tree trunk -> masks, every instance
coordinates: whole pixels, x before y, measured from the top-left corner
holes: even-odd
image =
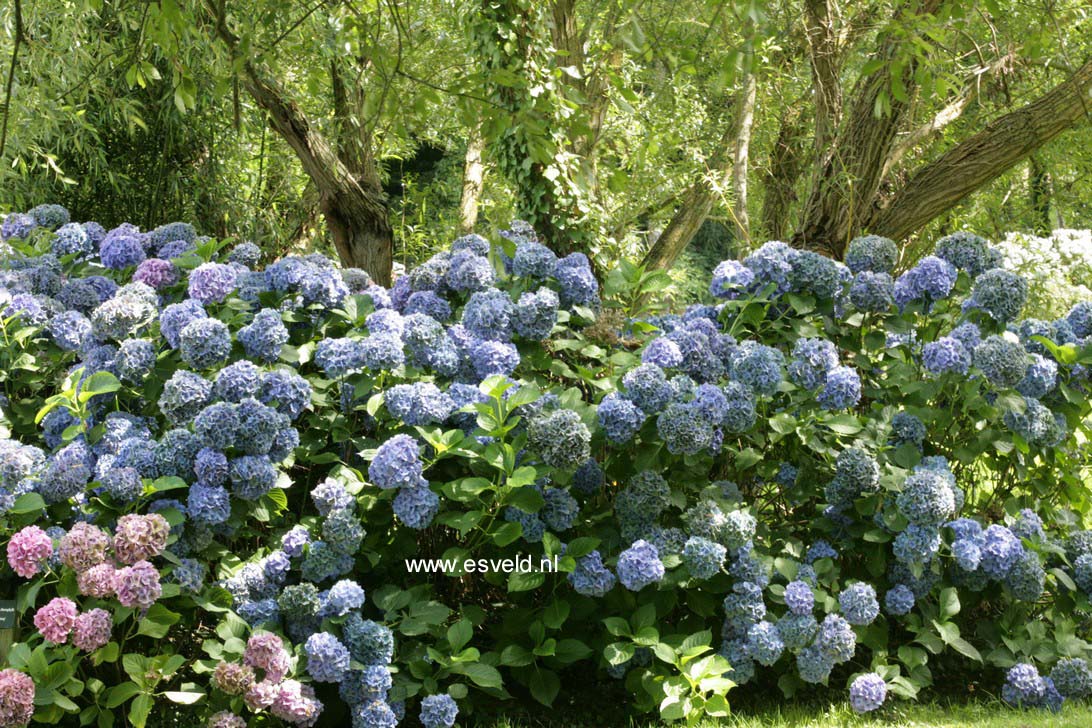
[[[484,140],[479,126],[475,126],[470,133],[467,145],[463,175],[462,191],[459,209],[459,229],[462,234],[468,234],[474,231],[478,217],[480,196],[483,188],[484,168],[482,157],[484,149]]]
[[[269,114],[272,126],[291,146],[319,193],[320,205],[342,265],[364,269],[379,285],[390,285],[393,253],[393,234],[382,188],[371,184],[363,185],[334,151],[324,137],[312,128],[307,118],[295,103],[287,99],[283,91],[273,82],[264,77],[248,62],[244,67],[246,71],[246,87],[253,98]]]
[[[280,85],[250,60],[245,60],[241,67],[245,87],[254,100],[269,116],[272,127],[292,148],[318,193],[319,202],[342,265],[364,269],[379,285],[390,285],[393,251],[393,235],[384,193],[378,182],[378,175],[369,175],[366,163],[355,174],[323,135],[313,128],[307,116]],[[217,33],[235,53],[239,41],[227,27],[227,19],[221,13],[222,8],[210,3],[209,7],[216,21]]]
[[[662,233],[645,256],[643,263],[648,269],[668,269],[687,246],[708,216],[713,206],[714,195],[710,185],[704,179],[693,185],[685,194],[678,210]]]
[[[733,154],[732,177],[733,196],[733,214],[737,238],[749,241],[751,237],[748,209],[748,183],[749,149],[752,133],[757,87],[755,75],[753,67],[749,67],[745,73],[736,122],[736,133]]]
[[[784,240],[791,232],[790,212],[797,199],[796,189],[802,170],[805,147],[804,115],[801,110],[801,104],[793,104],[786,109],[781,121],[779,132],[771,151],[768,171],[764,176],[764,195],[762,209],[762,223],[764,235],[773,240]]]
[[[1049,235],[1051,231],[1051,191],[1052,181],[1049,173],[1042,165],[1037,155],[1032,154],[1029,161],[1029,177],[1028,182],[1029,200],[1035,223],[1035,231],[1041,235]]]
[[[792,240],[794,246],[816,250],[840,259],[851,237],[870,213],[880,186],[883,170],[908,110],[910,95],[914,87],[915,63],[907,59],[902,65],[897,82],[904,90],[900,100],[890,91],[897,81],[892,76],[893,60],[899,56],[904,38],[892,35],[883,38],[876,57],[885,61],[875,72],[859,79],[839,131],[825,157],[826,161],[812,187],[805,206],[802,223]],[[907,8],[918,15],[933,14],[940,5],[940,0],[925,0]],[[887,112],[877,116],[883,98],[889,99]],[[824,94],[817,94],[817,104],[821,102]]]
[[[1032,102],[991,122],[985,129],[952,148],[916,172],[888,204],[862,225],[874,233],[900,241],[952,208],[971,193],[1030,156],[1033,152],[1085,118],[1092,118],[1092,59],[1078,69],[1072,77]]]

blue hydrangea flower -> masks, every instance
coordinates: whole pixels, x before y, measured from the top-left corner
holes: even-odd
[[[637,406],[617,392],[610,392],[600,403],[597,409],[598,422],[609,440],[615,443],[625,443],[632,439],[645,421],[645,415]]]
[[[982,341],[974,350],[974,363],[983,373],[989,382],[996,387],[1014,387],[1024,379],[1029,365],[1028,354],[1021,344],[997,335],[992,335]]]
[[[143,494],[144,486],[140,474],[135,468],[127,467],[112,467],[100,479],[102,487],[117,501],[124,503],[134,501]]]
[[[719,573],[723,566],[728,550],[722,545],[700,536],[692,536],[687,540],[682,553],[682,559],[691,575],[699,579],[708,579]]]
[[[231,292],[235,289],[238,275],[237,269],[230,265],[215,263],[202,263],[190,273],[188,283],[188,293],[190,298],[204,304],[223,302]]]
[[[185,423],[193,419],[206,405],[211,397],[212,385],[205,379],[189,371],[177,370],[166,382],[158,402],[160,410],[170,423],[178,425]]]
[[[925,425],[918,417],[906,412],[898,412],[893,416],[891,424],[892,428],[892,441],[894,445],[910,444],[920,449],[927,434]]]
[[[1055,389],[1057,378],[1057,365],[1054,361],[1036,353],[1030,353],[1029,358],[1029,366],[1023,379],[1015,388],[1026,397],[1037,399],[1042,398]]]
[[[488,251],[484,254],[478,254],[469,249],[455,250],[453,245],[453,252],[445,279],[445,283],[450,289],[462,293],[471,293],[483,290],[492,286],[494,282],[494,272],[491,264],[486,256]]]
[[[1050,672],[1050,678],[1058,692],[1067,699],[1080,700],[1085,698],[1092,693],[1092,673],[1085,659],[1078,657],[1059,659]]]
[[[483,339],[506,341],[511,338],[514,307],[507,293],[493,288],[473,293],[463,310],[461,323],[469,332]]]
[[[355,504],[354,498],[342,484],[332,478],[328,478],[313,488],[310,494],[312,501],[320,514],[325,517],[335,510],[352,508]]]
[[[66,351],[78,351],[88,339],[92,331],[91,321],[85,316],[77,311],[65,311],[52,318],[47,326],[57,346]]]
[[[196,369],[206,369],[211,368],[227,360],[231,349],[231,336],[227,325],[217,319],[209,318],[198,318],[185,326],[179,334],[179,350],[183,361]]]
[[[871,585],[863,582],[856,582],[844,589],[839,595],[839,602],[842,613],[851,625],[867,625],[872,623],[879,614],[880,609],[875,590]]]
[[[223,523],[227,521],[230,515],[230,500],[228,492],[224,487],[217,485],[207,485],[199,482],[190,486],[187,504],[187,513],[192,521],[212,525]]]
[[[654,364],[644,363],[632,369],[623,376],[622,381],[626,396],[644,412],[650,414],[658,413],[669,403],[672,395],[671,388],[663,371],[660,367]]]
[[[307,672],[315,680],[321,682],[339,682],[349,669],[350,655],[349,650],[333,635],[327,632],[319,632],[310,636],[305,643],[305,651],[307,655]]]
[[[959,538],[953,542],[951,548],[952,554],[956,561],[963,570],[970,572],[977,571],[982,559],[982,554],[978,544],[974,538]]]
[[[901,584],[897,584],[885,594],[885,608],[888,613],[893,616],[901,616],[907,614],[913,607],[916,601],[914,594],[906,585]]]
[[[880,708],[886,699],[887,689],[886,684],[881,676],[875,673],[867,673],[856,678],[850,686],[850,705],[856,713],[866,713]]]
[[[401,420],[410,425],[425,425],[443,423],[456,408],[454,402],[449,395],[430,382],[416,382],[412,384],[395,385],[385,392],[384,398],[387,409],[394,418]]]
[[[278,359],[283,345],[288,342],[289,334],[284,324],[280,313],[273,309],[261,309],[254,317],[250,324],[241,328],[237,334],[237,339],[243,346],[247,356],[262,362],[271,363]]]
[[[632,591],[638,591],[651,584],[656,583],[663,579],[665,572],[664,565],[660,559],[656,547],[644,540],[637,540],[627,549],[619,555],[616,569],[618,574],[619,581],[628,589]]]
[[[825,682],[834,666],[833,660],[816,644],[799,651],[797,655],[797,668],[801,679],[805,682],[816,684]]]
[[[143,239],[140,233],[130,226],[123,225],[110,231],[99,245],[99,251],[100,261],[104,267],[114,270],[122,270],[137,265],[147,257]]]
[[[512,273],[517,276],[543,280],[554,276],[558,261],[557,256],[548,248],[540,243],[532,242],[524,242],[517,245],[512,262]]]
[[[894,287],[895,301],[900,307],[914,301],[922,301],[928,304],[947,297],[951,293],[957,278],[957,269],[948,262],[936,256],[926,256],[912,268],[901,275],[896,281]]]
[[[756,290],[761,290],[772,284],[776,293],[784,293],[790,289],[790,278],[793,268],[793,263],[799,251],[780,241],[771,241],[766,243],[743,260],[743,264],[753,272],[756,277],[753,286]]]
[[[971,354],[960,341],[950,336],[940,337],[937,341],[925,344],[922,351],[923,366],[930,372],[938,375],[949,372],[960,374],[966,374],[969,369],[972,359]]]
[[[1006,680],[1002,688],[1002,698],[1010,704],[1019,707],[1033,707],[1039,705],[1046,693],[1046,685],[1034,666],[1026,663],[1018,663],[1009,669],[1006,675]]]
[[[754,271],[735,260],[725,260],[717,265],[713,272],[710,288],[710,293],[714,298],[729,299],[736,298],[750,289],[755,279]]]
[[[1024,552],[1023,545],[1012,533],[1009,529],[998,524],[992,524],[982,532],[979,548],[982,554],[981,567],[988,576],[994,579],[1002,580]]]
[[[458,707],[454,699],[450,695],[443,694],[428,696],[422,700],[419,718],[424,728],[453,728],[458,712]]]
[[[934,254],[938,257],[947,261],[960,270],[965,271],[973,277],[977,276],[988,268],[988,263],[990,259],[988,242],[983,238],[972,233],[964,231],[960,231],[941,238],[936,244]]]
[[[880,313],[888,311],[895,302],[895,293],[894,282],[889,274],[866,271],[862,271],[855,276],[849,290],[850,303],[862,311],[874,313]]]
[[[344,579],[335,583],[328,592],[324,614],[328,616],[345,616],[351,611],[358,609],[364,604],[365,593],[358,583],[349,579]]]
[[[681,403],[673,402],[656,418],[657,432],[663,440],[669,452],[676,454],[696,454],[709,447],[713,441],[713,427],[703,415],[698,405],[694,402]]]
[[[855,651],[856,641],[856,636],[849,622],[841,616],[836,614],[828,614],[820,625],[819,633],[816,640],[816,645],[825,656],[835,664],[846,662],[852,658]]]
[[[1006,324],[1016,319],[1026,303],[1028,295],[1028,284],[1026,279],[1019,275],[1000,268],[996,268],[984,272],[975,279],[971,300],[973,306],[985,310],[995,320],[1002,324]]]
[[[752,341],[743,341],[731,354],[731,375],[733,379],[747,385],[758,394],[769,395],[774,394],[782,380],[782,369],[784,365],[784,358],[779,350]]]
[[[560,297],[562,305],[566,306],[581,305],[590,305],[598,303],[599,297],[598,283],[593,272],[587,256],[579,252],[574,252],[558,260],[554,273],[560,288]]]
[[[839,366],[837,351],[833,343],[825,339],[813,338],[799,338],[794,344],[792,352],[793,358],[788,367],[789,378],[796,384],[810,390],[818,389],[825,381],[828,373]]]
[[[893,271],[898,260],[898,249],[894,241],[888,238],[876,235],[865,235],[852,239],[847,247],[845,255],[845,264],[854,273],[868,272],[889,274]]]
[[[411,528],[420,530],[428,527],[439,510],[439,498],[426,484],[412,487],[402,487],[394,499],[392,505],[395,514],[402,523]]]
[[[765,666],[771,666],[777,662],[784,650],[785,646],[777,626],[771,622],[763,621],[751,626],[747,635],[748,648],[752,659]]]
[[[941,544],[941,538],[937,530],[932,527],[911,524],[896,536],[893,546],[893,552],[897,560],[909,566],[916,565],[923,565],[931,562],[939,551]]]
[[[534,292],[525,292],[521,294],[519,299],[515,306],[512,322],[516,333],[525,338],[536,340],[546,339],[549,335],[557,321],[557,315],[560,304],[559,298],[555,292],[547,288],[541,288]]]
[[[814,605],[814,595],[811,588],[807,583],[798,580],[789,583],[786,587],[784,594],[785,603],[792,613],[799,615],[810,615]]]
[[[236,496],[245,500],[256,500],[273,488],[276,482],[277,471],[267,456],[246,456],[237,457],[229,462],[229,477],[232,487],[232,491]]]
[[[859,403],[861,396],[861,382],[858,373],[850,367],[839,366],[832,369],[827,373],[824,385],[817,397],[817,402],[826,409],[837,410],[855,407]]]
[[[599,597],[603,596],[611,590],[616,582],[615,577],[603,563],[601,555],[598,551],[593,551],[585,556],[578,559],[575,568],[567,577],[576,592],[584,596]]]
[[[838,558],[838,553],[826,540],[817,540],[807,550],[805,559],[808,564],[812,564],[819,559],[828,558],[834,559]]]
[[[1083,301],[1074,305],[1067,314],[1065,320],[1069,325],[1075,337],[1080,339],[1092,336],[1092,301]]]
[[[207,313],[201,304],[197,301],[190,299],[179,303],[167,305],[160,315],[160,331],[164,338],[172,348],[177,349],[179,345],[179,337],[183,328],[194,320],[207,317]]]
[[[533,451],[538,453],[544,463],[554,468],[574,468],[585,461],[590,455],[590,447],[591,433],[576,412],[566,409],[559,409],[531,419],[527,426],[528,447]]]

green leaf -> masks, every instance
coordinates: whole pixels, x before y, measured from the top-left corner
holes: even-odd
[[[469,642],[473,635],[473,626],[470,621],[464,618],[458,621],[447,629],[447,639],[453,651],[458,651]]]
[[[457,663],[451,667],[451,671],[466,675],[470,680],[481,687],[488,688],[500,688],[502,685],[502,679],[500,673],[495,667],[481,663]]]
[[[560,599],[556,599],[545,608],[542,619],[545,625],[552,629],[559,629],[567,619],[570,612],[570,606],[567,601]]]
[[[129,711],[129,719],[135,728],[144,728],[145,724],[153,706],[154,700],[152,696],[147,694],[142,694],[134,699]]]
[[[24,493],[17,498],[13,506],[8,513],[17,514],[39,512],[45,508],[45,503],[41,495],[37,493]]]
[[[608,663],[612,665],[620,665],[626,663],[633,657],[635,649],[634,645],[630,643],[616,642],[608,645],[603,649],[603,654]]]
[[[141,688],[132,681],[121,683],[111,688],[105,703],[108,708],[114,708],[122,704],[141,692]]]
[[[957,591],[953,586],[942,590],[939,601],[941,617],[946,620],[959,613],[961,606]]]
[[[144,618],[139,621],[138,634],[148,636],[158,640],[166,636],[171,626],[181,620],[181,615],[168,609],[160,603],[155,603],[148,611]]]
[[[511,593],[532,590],[542,585],[545,580],[545,575],[540,572],[514,572],[509,575],[508,584],[508,591]]]
[[[169,691],[162,694],[172,702],[180,704],[189,705],[195,704],[205,697],[205,693],[201,692],[177,691]]]
[[[538,668],[532,675],[528,686],[533,697],[539,702],[548,707],[553,703],[560,689],[560,681],[556,673],[548,669]]]

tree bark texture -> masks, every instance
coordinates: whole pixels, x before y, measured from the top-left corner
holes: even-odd
[[[792,240],[795,247],[813,249],[840,259],[850,239],[868,217],[880,186],[883,170],[908,111],[910,92],[914,87],[915,62],[905,61],[901,66],[898,82],[907,92],[900,101],[892,93],[894,61],[900,52],[901,37],[887,37],[882,40],[877,56],[885,62],[875,71],[859,79],[851,96],[843,121],[827,155],[827,159],[810,191],[805,207],[802,222]],[[941,0],[925,0],[906,10],[921,15],[934,13]],[[882,96],[890,97],[889,109],[878,117],[875,112]]]
[[[243,84],[255,102],[268,114],[272,127],[292,148],[319,194],[319,203],[342,265],[364,269],[379,285],[390,285],[393,253],[393,235],[385,198],[373,160],[369,171],[366,155],[355,158],[352,169],[323,135],[313,127],[305,114],[280,85],[252,61],[242,63]],[[209,7],[216,21],[217,33],[234,52],[238,41],[227,27],[222,8],[210,2]]]
[[[732,208],[737,237],[743,240],[751,240],[748,208],[748,188],[749,150],[752,133],[757,90],[756,78],[752,67],[746,71],[736,118],[736,129],[733,153],[732,176],[733,201]]]
[[[797,191],[798,180],[804,169],[807,137],[805,127],[805,117],[798,103],[787,108],[781,122],[778,134],[771,150],[768,168],[764,175],[762,214],[762,226],[764,235],[770,240],[783,240],[791,234],[792,224],[790,218],[793,205],[798,200]]]
[[[862,226],[873,233],[901,240],[953,207],[971,193],[1029,157],[1035,151],[1084,119],[1092,120],[1092,60],[1088,60],[1068,79],[1032,102],[991,122],[982,131],[963,141],[917,171],[891,201]]]
[[[478,217],[480,196],[483,188],[484,168],[482,156],[484,149],[484,140],[479,127],[474,127],[471,131],[468,141],[464,164],[462,190],[459,209],[459,226],[461,234],[468,234],[474,231]]]

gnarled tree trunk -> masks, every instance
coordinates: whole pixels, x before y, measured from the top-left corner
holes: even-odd
[[[280,85],[251,60],[245,60],[241,68],[245,87],[257,104],[268,114],[272,127],[292,148],[318,192],[319,203],[342,265],[364,269],[380,285],[390,285],[393,253],[393,235],[384,193],[368,149],[346,162],[326,138],[313,127],[305,114]],[[228,28],[220,7],[210,3],[210,9],[216,21],[218,35],[235,51],[238,41]],[[356,147],[354,154],[362,151]]]
[[[1035,151],[1083,119],[1092,120],[1092,60],[1088,60],[1067,80],[1034,101],[989,123],[985,129],[955,146],[916,172],[890,202],[861,225],[871,232],[899,240],[905,238],[957,204],[968,195],[1027,158]]]

